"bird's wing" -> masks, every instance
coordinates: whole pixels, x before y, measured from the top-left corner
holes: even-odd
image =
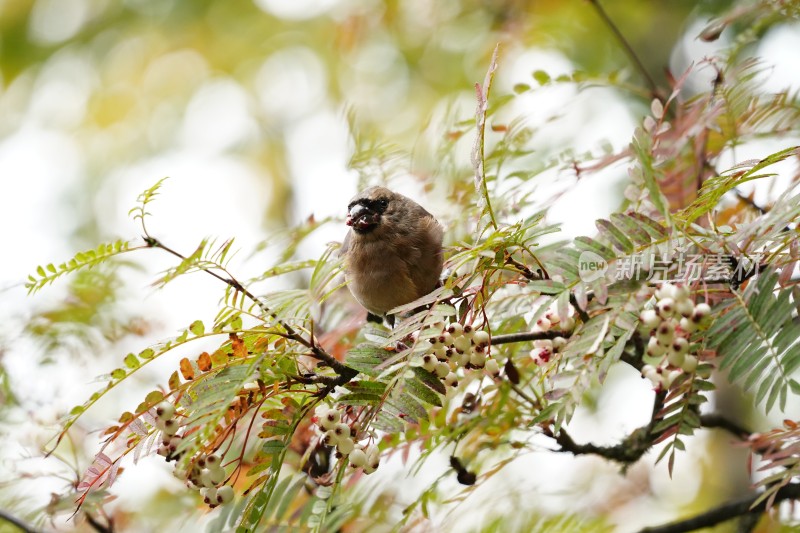
[[[351,233],[352,232],[348,231],[344,239],[341,247],[338,254],[339,257],[344,257],[346,254],[348,250],[350,245]]]
[[[443,228],[432,215],[428,214],[419,218],[419,231],[423,238],[418,240],[411,245],[406,256],[406,262],[412,279],[421,295],[431,291],[436,285],[442,272],[443,258],[442,242],[443,236]]]

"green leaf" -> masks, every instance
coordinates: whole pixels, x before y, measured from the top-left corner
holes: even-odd
[[[205,326],[201,320],[196,320],[189,326],[189,330],[196,336],[202,336],[205,332]]]
[[[760,173],[763,169],[797,155],[798,147],[794,146],[772,154],[753,164],[749,162],[735,166],[727,171],[705,180],[696,199],[676,215],[687,225],[716,208],[723,196],[741,184],[754,180],[770,177],[774,175],[769,173]],[[749,170],[743,171],[744,167]]]
[[[135,354],[131,353],[125,357],[124,362],[127,367],[131,369],[135,369],[142,365],[141,364]]]
[[[528,283],[527,288],[532,291],[542,294],[553,295],[561,293],[567,290],[567,287],[561,282],[550,280],[536,280]]]
[[[404,383],[409,392],[417,398],[425,403],[439,407],[443,406],[442,404],[440,396],[434,392],[426,385],[416,379],[407,379]]]
[[[625,253],[630,254],[634,249],[633,243],[631,241],[623,232],[611,222],[603,219],[599,219],[595,223],[602,235],[606,237],[616,248]]]
[[[425,385],[433,391],[442,395],[446,394],[446,388],[440,379],[433,374],[420,367],[412,367],[412,371],[413,371],[417,380],[421,383]]]
[[[657,182],[653,164],[652,149],[652,141],[646,133],[641,129],[637,129],[631,144],[637,159],[640,165],[638,170],[646,189],[653,204],[666,220],[670,221],[670,215],[668,203]]]
[[[588,237],[580,236],[575,238],[574,242],[576,247],[580,250],[593,252],[599,255],[604,259],[608,261],[616,258],[617,254],[611,248],[596,240]]]
[[[762,273],[757,279],[751,281],[744,295],[737,292],[725,306],[716,309],[715,313],[726,313],[717,319],[706,334],[709,346],[717,349],[721,358],[719,369],[729,369],[728,378],[734,382],[743,382],[746,390],[756,387],[755,403],[764,403],[767,411],[776,405],[783,409],[792,380],[791,375],[800,363],[800,356],[794,347],[800,337],[800,325],[792,319],[789,295],[784,293],[788,290],[779,288],[777,275],[773,270]]]
[[[545,85],[550,83],[551,79],[550,75],[546,72],[542,70],[537,70],[532,73],[532,77],[541,85]]]
[[[346,358],[346,364],[352,368],[372,377],[377,377],[381,371],[375,368],[395,354],[395,353],[372,344],[362,343],[349,351]]]
[[[345,405],[376,405],[380,403],[382,399],[381,394],[365,392],[356,392],[343,395],[337,399],[337,403]]]
[[[100,245],[97,250],[90,250],[78,253],[71,259],[61,264],[57,267],[51,263],[44,267],[39,265],[36,269],[37,277],[29,275],[25,285],[29,294],[33,294],[48,284],[53,282],[60,277],[73,272],[86,268],[94,267],[109,260],[117,255],[130,251],[130,243],[126,241],[117,241],[113,243]]]
[[[427,410],[415,399],[410,395],[400,393],[387,402],[386,406],[396,409],[395,415],[400,419],[409,421],[412,423],[418,423],[419,421],[428,419]]]

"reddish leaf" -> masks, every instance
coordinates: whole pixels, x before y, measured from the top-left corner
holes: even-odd
[[[186,381],[190,381],[194,379],[195,375],[194,370],[192,367],[191,363],[187,358],[183,358],[180,362],[180,370],[183,377]]]
[[[206,372],[212,369],[212,363],[210,355],[206,352],[202,352],[198,358],[197,363],[198,367],[201,372]]]

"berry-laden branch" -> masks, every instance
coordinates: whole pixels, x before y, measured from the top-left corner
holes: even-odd
[[[659,526],[643,528],[639,533],[683,533],[713,526],[740,516],[763,513],[768,508],[765,500],[754,505],[760,495],[755,493],[745,497],[732,501],[690,518]],[[783,487],[777,491],[774,501],[776,503],[786,500],[795,500],[800,499],[800,482]]]

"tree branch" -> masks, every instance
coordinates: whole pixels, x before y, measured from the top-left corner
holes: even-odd
[[[637,462],[652,446],[661,434],[652,432],[653,422],[647,425],[634,430],[619,443],[611,446],[599,446],[591,443],[579,444],[575,442],[565,429],[561,429],[558,434],[553,434],[548,427],[544,433],[554,439],[560,446],[559,452],[566,452],[575,455],[595,455],[627,465]],[[719,414],[708,414],[700,416],[701,427],[710,429],[715,428],[726,430],[741,440],[746,440],[752,433]],[[655,404],[659,403],[658,395]]]
[[[595,455],[627,465],[637,462],[652,446],[653,440],[649,430],[649,425],[635,430],[621,442],[612,446],[598,446],[591,443],[581,444],[576,443],[568,433],[562,428],[557,435],[550,434],[560,446],[559,452],[566,452],[575,455]]]
[[[751,436],[752,432],[746,429],[734,422],[726,418],[719,414],[706,414],[700,416],[701,426],[705,428],[716,428],[725,430],[742,440],[746,440]]]
[[[340,377],[344,375],[353,376],[358,374],[342,363],[319,346],[312,337],[309,341],[290,325],[281,319],[257,297],[232,276],[227,278],[205,267],[198,267],[203,271],[207,273],[243,294],[252,301],[266,314],[273,318],[285,330],[288,337],[311,350],[311,356],[324,363],[337,373]],[[163,244],[156,238],[146,235],[144,239],[147,245],[152,248],[159,248],[179,258],[183,261],[187,259],[184,255]]]
[[[767,509],[765,500],[754,506],[761,494],[752,494],[722,505],[690,518],[659,526],[643,528],[639,533],[682,533],[713,526],[737,517],[756,513],[761,514]],[[777,491],[774,501],[775,503],[791,499],[800,499],[800,483],[794,483],[783,487]]]
[[[569,335],[569,332],[557,331],[547,331],[545,332],[524,332],[500,335],[493,336],[491,339],[491,345],[497,345],[538,340],[553,339],[560,336]]]

